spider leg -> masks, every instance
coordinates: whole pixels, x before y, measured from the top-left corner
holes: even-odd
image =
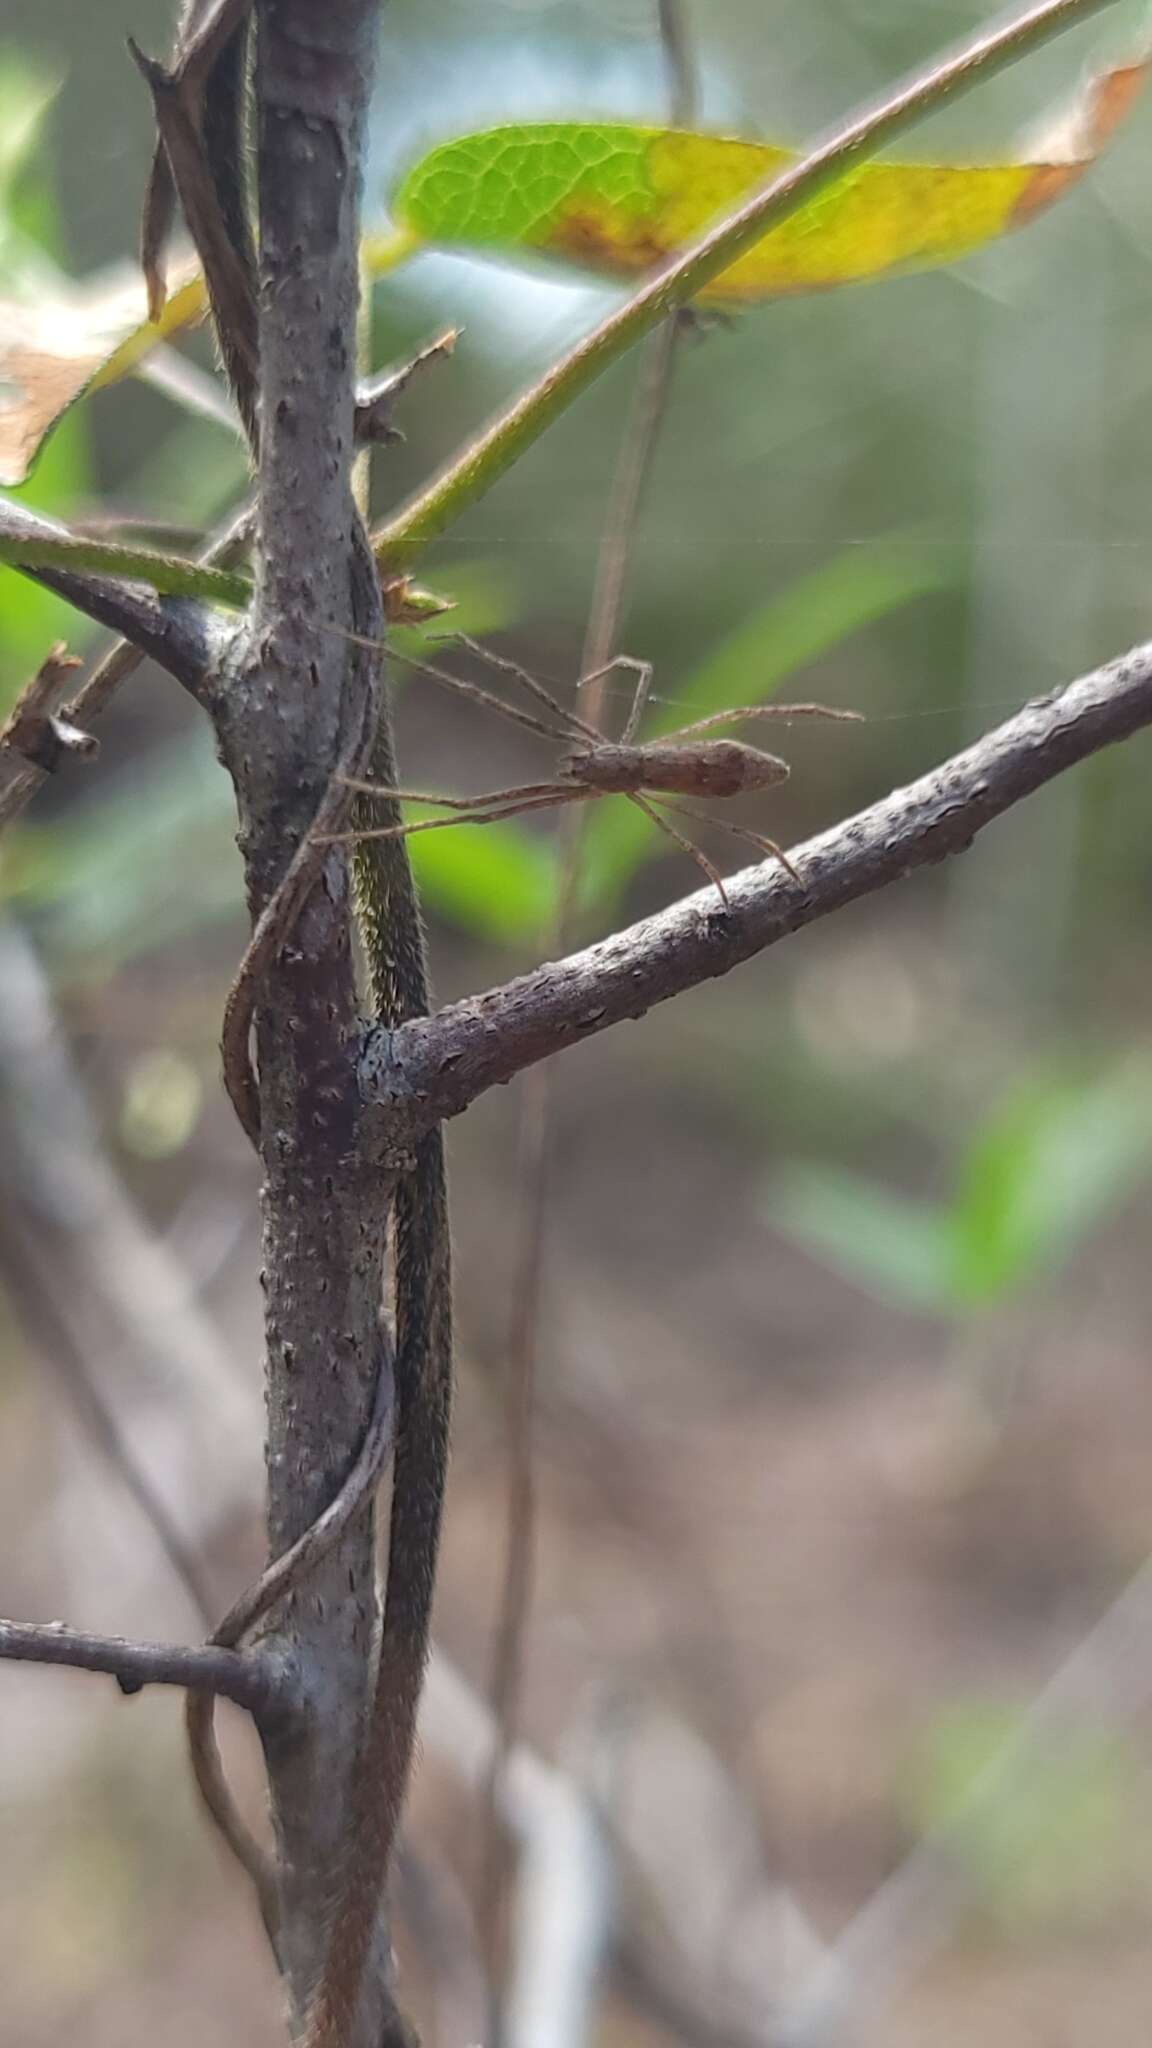
[[[316,844],[349,844],[368,840],[412,835],[419,832],[469,825],[487,825],[508,817],[569,802],[586,800],[599,796],[599,792],[585,785],[575,786],[558,784],[537,786],[548,793],[500,804],[487,812],[472,810],[445,818],[427,819],[375,827],[350,828],[346,831],[316,836]]]
[[[519,664],[496,653],[482,643],[463,633],[448,636],[458,645],[462,646],[496,670],[507,675],[547,708],[565,727],[565,739],[576,733],[582,738],[600,742],[604,737],[597,729],[580,718],[578,714],[564,705],[534,676]]]
[[[731,707],[686,725],[662,737],[674,740],[714,728],[746,720],[775,719],[786,722],[800,718],[822,718],[843,722],[863,722],[863,715],[853,710],[829,707],[814,703],[797,704],[768,704]]]
[[[648,700],[654,673],[652,664],[626,655],[618,655],[610,661],[582,676],[577,685],[579,691],[622,668],[634,673],[637,678],[634,694],[620,742],[624,745],[632,744]]]
[[[347,787],[361,794],[393,800],[429,804],[461,812],[487,809],[495,804],[504,804],[511,801],[531,800],[571,786],[554,781],[515,786],[488,793],[465,797],[438,795],[383,785],[370,780],[349,777],[344,779]]]
[[[463,697],[495,711],[546,738],[568,744],[573,735],[567,727],[545,722],[478,685],[425,661],[391,650],[394,659],[417,672],[453,690]]]
[[[663,805],[679,814],[716,827],[756,847],[763,853],[778,860],[795,881],[801,882],[800,875],[778,843],[752,829],[661,798]]]
[[[729,908],[729,900],[720,873],[699,849],[661,814],[654,805],[635,792],[625,792],[629,800],[641,810],[652,822],[699,866],[718,893],[725,908]]]

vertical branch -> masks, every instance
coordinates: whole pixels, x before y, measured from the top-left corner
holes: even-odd
[[[237,789],[249,901],[254,920],[272,901],[339,768],[374,721],[378,680],[374,655],[345,636],[380,637],[378,593],[358,566],[351,478],[358,286],[357,263],[363,131],[375,62],[375,0],[262,0],[257,12],[256,101],[259,210],[259,443],[256,587],[248,652],[218,699],[219,738]],[[258,976],[255,1023],[263,1193],[269,1537],[277,1556],[306,1530],[340,1486],[363,1432],[381,1359],[380,1299],[387,1182],[364,1158],[349,1057],[359,1023],[352,948],[349,879],[343,853],[331,851]],[[303,2012],[319,1972],[338,1885],[350,1774],[361,1728],[377,1609],[372,1515],[364,1514],[280,1614],[280,1631],[303,1673],[314,1711],[303,1739],[269,1743],[267,1760],[282,1879],[281,1957],[296,2009]],[[362,2041],[378,2039],[387,1990],[379,1974],[361,2012]]]

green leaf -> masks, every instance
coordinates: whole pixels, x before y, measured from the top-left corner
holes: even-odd
[[[947,1237],[940,1214],[930,1208],[895,1195],[878,1185],[846,1172],[796,1164],[775,1175],[765,1201],[765,1214],[775,1229],[867,1291],[909,1310],[946,1315],[951,1306]]]
[[[776,143],[615,122],[545,122],[506,125],[443,142],[408,171],[391,197],[392,213],[404,231],[430,245],[511,256],[531,254],[561,258],[613,277],[638,277],[667,262],[766,183],[801,160],[795,152]],[[1149,64],[1145,54],[1090,81],[1075,108],[1062,114],[1058,135],[1022,160],[991,164],[864,163],[774,229],[709,284],[699,297],[726,303],[755,301],[879,276],[891,270],[950,262],[1045,211],[1082,176],[1142,88]]]
[[[897,536],[873,549],[847,548],[824,565],[766,601],[723,638],[701,666],[689,676],[674,704],[655,707],[645,731],[653,736],[735,702],[765,702],[798,670],[828,653],[851,634],[946,586],[951,579],[940,557],[922,545],[903,544]],[[584,900],[599,909],[614,906],[634,871],[665,844],[637,807],[621,801],[599,803],[591,815],[584,844]],[[772,836],[771,820],[763,828]]]
[[[951,1282],[959,1306],[985,1306],[1019,1289],[1060,1261],[1152,1167],[1152,1068],[1139,1062],[1094,1082],[1077,1084],[1049,1079],[1029,1083],[1003,1103],[978,1134],[961,1168],[947,1223]]]

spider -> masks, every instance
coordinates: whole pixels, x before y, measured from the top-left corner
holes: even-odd
[[[637,676],[632,700],[621,736],[615,741],[561,703],[531,672],[461,633],[451,639],[514,682],[549,715],[542,716],[420,659],[401,657],[408,666],[569,749],[552,780],[513,786],[471,797],[438,796],[349,777],[348,786],[361,794],[434,805],[454,813],[449,817],[366,826],[333,837],[358,840],[406,835],[464,824],[484,825],[529,811],[621,793],[700,867],[727,905],[722,876],[698,847],[668,819],[667,812],[717,826],[780,862],[794,879],[800,880],[782,847],[763,835],[671,800],[681,796],[727,798],[770,787],[788,778],[789,768],[783,760],[737,739],[701,737],[720,727],[754,719],[824,718],[857,722],[862,714],[812,703],[749,705],[727,708],[648,742],[636,737],[651,689],[653,665],[623,655],[581,680],[581,687],[619,669]]]

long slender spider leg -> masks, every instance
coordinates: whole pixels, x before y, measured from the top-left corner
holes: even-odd
[[[471,811],[445,818],[419,820],[384,826],[351,828],[342,832],[317,836],[317,844],[346,844],[375,839],[405,836],[424,831],[470,825],[486,825],[508,817],[569,802],[591,800],[602,793],[585,785],[576,786],[557,784],[546,794],[498,806],[487,812]]]
[[[751,705],[732,707],[685,725],[661,737],[671,741],[717,727],[746,720],[773,719],[785,722],[799,718],[819,718],[842,722],[863,722],[863,714],[850,709],[828,707],[817,703]]]
[[[600,669],[582,678],[578,687],[582,688],[619,668],[633,671],[637,678],[632,702],[619,744],[628,745],[632,743],[639,728],[648,700],[654,673],[652,663],[621,655]]]
[[[630,801],[644,813],[650,821],[669,838],[697,864],[717,891],[725,908],[730,905],[721,875],[699,848],[658,812],[654,805],[635,792],[624,792]]]
[[[344,785],[358,793],[392,800],[429,804],[458,811],[484,810],[493,805],[521,799],[532,799],[571,785],[559,783],[555,780],[511,787],[475,796],[457,797],[438,795],[380,784],[370,780],[347,777]]]
[[[482,643],[462,633],[444,637],[465,648],[492,667],[516,681],[566,726],[565,738],[575,733],[585,739],[602,742],[603,736],[596,728],[580,718],[577,713],[564,705],[535,677],[519,664],[504,656],[499,655]]]
[[[361,635],[338,626],[331,626],[327,629],[350,642],[384,654],[403,665],[504,716],[553,741],[569,742],[573,735],[567,722],[559,726],[548,724],[477,685],[417,657],[405,654],[387,642]],[[567,721],[562,706],[550,705],[560,718]],[[478,652],[485,652],[478,643],[466,642]],[[442,636],[446,644],[453,644],[449,636]],[[458,635],[454,639],[464,641],[466,636]]]
[[[420,659],[393,651],[393,658],[417,672],[453,690],[462,696],[487,708],[493,709],[530,730],[552,741],[568,744],[574,735],[567,726],[548,723],[480,686]]]
[[[801,883],[801,877],[786,853],[777,842],[753,829],[661,798],[662,805],[678,814],[718,828],[755,847],[761,852],[777,859],[794,880]]]

